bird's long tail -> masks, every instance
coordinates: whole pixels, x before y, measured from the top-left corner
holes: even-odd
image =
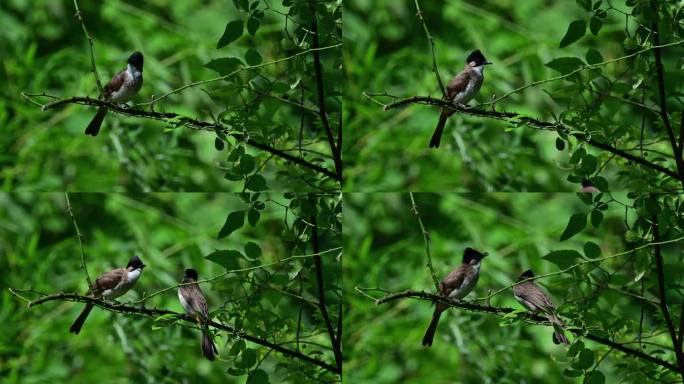
[[[563,323],[560,320],[555,314],[552,313],[547,315],[549,320],[554,326],[553,340],[554,344],[558,344],[562,343],[568,346],[569,342],[563,331],[560,329],[563,327]]]
[[[96,136],[99,132],[101,125],[106,114],[108,109],[102,105],[98,110],[95,116],[90,123],[86,129],[85,132],[86,135]]]
[[[430,323],[423,338],[422,343],[423,346],[432,346],[434,336],[442,313],[445,309],[445,305],[440,305],[440,303],[437,303]]]
[[[213,341],[209,330],[205,328],[202,333],[202,346],[203,354],[208,360],[213,361],[215,358],[215,354],[219,354],[218,353],[217,349]]]
[[[80,331],[83,325],[89,314],[93,308],[93,304],[88,303],[90,304],[86,304],[86,306],[82,311],[78,317],[71,326],[69,330],[71,333],[78,334]]]

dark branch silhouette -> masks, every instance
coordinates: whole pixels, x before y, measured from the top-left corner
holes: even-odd
[[[149,309],[142,307],[135,307],[111,303],[92,297],[69,293],[59,293],[41,297],[28,303],[29,308],[51,301],[58,300],[91,303],[99,307],[110,311],[122,313],[137,314],[154,318],[164,315],[174,315],[186,322],[195,325],[197,321],[190,316],[183,314],[163,309]],[[244,339],[280,352],[288,356],[302,360],[341,375],[341,370],[337,367],[303,354],[299,352],[285,348],[280,345],[258,337],[249,335],[230,326],[212,321],[207,325],[228,332]]]
[[[413,298],[431,301],[433,302],[438,301],[450,306],[471,311],[489,313],[497,315],[504,315],[516,311],[512,308],[484,306],[467,302],[454,302],[446,300],[443,297],[422,291],[415,291],[407,290],[402,292],[390,294],[375,300],[375,304],[379,305],[403,298]],[[684,375],[684,371],[676,365],[643,352],[639,350],[627,347],[617,342],[592,334],[581,329],[573,328],[564,328],[572,333],[604,345],[609,346],[624,353],[653,363]],[[519,315],[519,318],[524,321],[535,324],[553,326],[546,318],[527,312]]]

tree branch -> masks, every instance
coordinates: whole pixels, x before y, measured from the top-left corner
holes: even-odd
[[[95,63],[93,45],[93,39],[89,34],[85,25],[85,23],[80,10],[77,3],[77,0],[74,0],[74,6],[76,11],[75,15],[80,22],[85,35],[88,41],[90,49],[91,67],[91,71],[94,76],[101,95],[105,94],[104,93],[103,87],[100,80],[96,67]]]
[[[312,1],[312,13],[313,13],[311,26],[312,34],[312,42],[315,78],[317,90],[319,115],[327,136],[332,155],[333,155],[338,180],[342,181],[342,171],[341,148],[342,144],[341,139],[336,145],[333,132],[327,117],[325,99],[325,94],[323,86],[324,83],[323,78],[319,50],[319,46],[316,9],[316,2]]]
[[[447,94],[440,75],[439,72],[436,57],[434,46],[434,40],[430,33],[426,23],[423,17],[423,13],[419,5],[418,0],[415,0],[416,14],[420,21],[424,30],[427,39],[429,44],[432,57],[432,69],[435,74],[437,81],[444,99],[447,99]]]
[[[678,365],[682,376],[682,380],[684,381],[684,355],[682,352],[682,344],[678,341],[675,329],[667,306],[662,253],[661,253],[659,228],[657,215],[652,215],[652,225],[655,243],[654,251],[656,262],[656,270],[658,281],[658,292],[660,308],[662,312],[670,335]]]
[[[547,130],[563,130],[569,135],[592,146],[612,153],[625,159],[650,168],[684,183],[684,177],[673,171],[667,168],[607,144],[588,137],[583,132],[573,132],[567,127],[560,123],[547,122],[518,114],[514,112],[503,112],[491,111],[475,108],[460,108],[448,102],[428,96],[415,96],[401,99],[389,104],[382,104],[385,111],[409,104],[420,104],[435,105],[469,115],[508,121],[515,124],[522,125],[528,125],[537,128]]]
[[[328,314],[325,299],[322,260],[319,254],[319,242],[318,235],[316,214],[314,213],[311,217],[311,224],[312,232],[311,236],[313,252],[317,254],[314,258],[315,271],[316,275],[318,299],[318,305],[325,323],[331,342],[336,362],[337,367],[341,372],[342,366],[342,354],[340,340],[337,339],[332,323]]]
[[[175,312],[163,309],[149,309],[142,307],[134,307],[110,303],[93,297],[67,293],[59,293],[42,297],[27,304],[29,308],[51,301],[56,300],[90,303],[107,310],[115,312],[124,313],[137,314],[154,318],[164,315],[174,315],[186,322],[195,325],[197,320],[188,315]],[[258,337],[249,335],[230,326],[211,321],[206,324],[212,327],[225,331],[252,342],[266,347],[271,348],[288,356],[302,360],[337,374],[341,374],[341,369],[293,350],[288,349],[279,345]]]
[[[430,271],[431,275],[436,291],[439,291],[439,282],[437,278],[432,264],[431,257],[429,242],[429,234],[425,228],[417,208],[417,204],[415,202],[413,193],[408,193],[412,204],[411,210],[417,218],[421,231],[424,241],[427,258],[427,265]]]
[[[292,155],[284,151],[256,141],[250,138],[241,132],[235,131],[231,131],[220,125],[213,123],[197,120],[174,113],[165,113],[141,110],[130,108],[123,108],[115,104],[106,101],[85,97],[74,96],[69,98],[55,100],[46,104],[40,104],[43,111],[67,104],[75,104],[101,106],[107,106],[110,110],[123,115],[138,117],[149,118],[166,122],[178,126],[184,125],[194,129],[215,132],[217,126],[228,135],[253,147],[272,154],[286,160],[313,170],[341,182],[341,178],[338,174],[327,169],[298,157]],[[21,93],[26,100],[32,100],[29,94]]]
[[[447,300],[443,297],[422,291],[414,291],[409,290],[401,292],[387,295],[379,299],[374,299],[377,305],[384,304],[396,300],[404,298],[413,298],[425,300],[433,302],[438,301],[446,305],[467,310],[479,312],[489,313],[502,316],[514,312],[514,308],[485,306],[466,302],[455,302]],[[610,347],[620,351],[628,355],[648,361],[675,372],[684,374],[684,370],[675,365],[636,349],[629,348],[624,345],[602,337],[586,332],[582,329],[574,328],[563,328],[577,335]],[[527,312],[519,315],[519,318],[524,321],[535,324],[553,326],[546,318]]]
[[[682,156],[681,148],[678,147],[672,126],[671,126],[667,110],[667,101],[665,91],[664,72],[661,57],[661,48],[658,47],[660,45],[659,38],[658,25],[656,21],[652,26],[654,33],[654,45],[658,48],[654,48],[653,50],[655,58],[655,66],[658,83],[658,90],[660,102],[660,114],[666,129],[670,141],[678,172],[683,188],[684,186],[684,160]]]
[[[672,154],[674,157],[677,164],[677,171],[682,179],[682,187],[684,187],[684,161],[682,158],[682,151],[677,145],[677,139],[675,139],[674,132],[670,123],[670,119],[667,113],[667,99],[665,95],[665,77],[663,74],[663,63],[660,56],[660,34],[658,31],[658,22],[653,23],[653,33],[654,45],[659,48],[653,48],[653,54],[656,60],[656,73],[658,80],[658,95],[660,99],[660,116],[663,120],[663,123],[672,147]]]

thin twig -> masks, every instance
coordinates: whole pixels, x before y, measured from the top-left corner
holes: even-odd
[[[95,79],[101,95],[105,94],[104,93],[103,87],[100,80],[96,67],[94,56],[93,44],[93,40],[88,32],[81,12],[79,8],[76,0],[74,0],[74,6],[76,11],[75,15],[79,20],[81,24],[83,30],[88,41],[90,48],[91,66],[91,70],[94,75]]]
[[[91,290],[93,286],[89,275],[85,259],[85,255],[83,243],[83,235],[80,231],[71,206],[69,196],[65,191],[65,199],[68,213],[71,218],[77,237],[80,246],[81,256],[81,268],[86,278],[89,290]]]
[[[434,72],[442,94],[443,98],[447,100],[447,94],[438,69],[437,61],[434,46],[434,40],[430,33],[426,23],[423,17],[423,13],[419,5],[418,0],[415,0],[415,6],[417,11],[416,15],[419,19],[421,23],[427,38],[429,45],[432,57],[432,71]]]
[[[419,213],[418,208],[415,202],[413,193],[408,193],[412,204],[411,210],[416,217],[421,230],[422,235],[424,240],[425,248],[427,259],[427,266],[429,269],[436,291],[439,292],[439,282],[436,276],[433,265],[431,259],[430,247],[429,240],[429,233],[425,228]]]

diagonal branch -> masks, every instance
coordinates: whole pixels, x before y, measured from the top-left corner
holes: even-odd
[[[515,312],[514,308],[500,307],[494,307],[475,304],[468,302],[455,302],[443,299],[443,297],[422,291],[414,291],[408,290],[402,292],[390,294],[378,299],[374,299],[377,305],[384,304],[396,300],[406,298],[411,298],[425,300],[431,303],[437,301],[445,304],[449,306],[477,312],[489,313],[500,316],[504,316]],[[660,366],[684,375],[684,371],[676,365],[648,354],[639,350],[630,348],[624,345],[597,335],[589,333],[582,329],[574,328],[563,328],[576,335],[616,349],[626,354],[640,359],[649,361]],[[553,326],[546,318],[528,312],[519,315],[520,319],[529,323],[543,325]],[[357,287],[357,291],[361,288]]]
[[[423,13],[417,0],[415,0],[416,14],[420,21],[424,30],[427,39],[429,44],[432,57],[432,70],[435,74],[436,78],[444,99],[447,99],[447,94],[443,82],[439,73],[436,57],[435,51],[434,47],[435,47],[434,39],[430,33],[426,23],[423,17]]]
[[[660,114],[667,132],[673,152],[673,156],[676,162],[678,172],[683,188],[684,186],[684,160],[682,156],[681,148],[678,147],[674,132],[669,119],[667,108],[667,101],[665,91],[664,71],[661,56],[661,51],[659,39],[658,25],[656,21],[652,26],[654,33],[654,45],[659,48],[654,48],[653,50],[655,58],[655,66],[658,83],[658,89],[660,104]]]
[[[228,135],[251,146],[302,166],[306,167],[336,180],[341,181],[341,176],[327,169],[281,150],[255,140],[238,131],[230,131],[226,128],[218,124],[197,120],[174,113],[165,113],[128,108],[123,108],[117,105],[101,100],[85,97],[74,96],[69,98],[55,100],[46,104],[34,103],[40,105],[43,111],[67,104],[77,104],[86,105],[107,106],[110,110],[123,115],[138,117],[149,118],[166,122],[178,126],[185,125],[192,129],[216,132],[217,126],[224,131]],[[22,93],[22,97],[33,102],[31,98],[34,95]]]
[[[83,243],[83,235],[80,231],[70,203],[69,194],[65,191],[65,200],[67,208],[68,213],[72,220],[72,221],[80,247],[81,253],[81,268],[85,275],[89,290],[93,289],[92,283],[90,278],[85,260],[85,255]]]
[[[654,251],[656,263],[656,269],[658,284],[658,294],[660,307],[670,335],[678,365],[679,366],[683,381],[684,381],[684,353],[682,353],[682,345],[680,341],[678,341],[676,332],[668,308],[666,298],[666,292],[663,265],[663,259],[659,242],[660,242],[660,235],[657,215],[652,215],[652,225],[655,243]]]
[[[417,218],[418,224],[419,224],[424,241],[427,258],[427,265],[430,271],[431,275],[436,291],[439,291],[439,282],[436,276],[432,262],[431,257],[429,239],[429,233],[425,228],[419,213],[417,205],[415,202],[413,193],[410,192],[409,195],[412,205],[411,210]]]
[[[91,71],[94,76],[101,95],[104,94],[103,86],[102,85],[96,68],[94,56],[93,44],[93,40],[88,32],[81,12],[78,6],[77,0],[74,0],[74,6],[76,11],[75,15],[80,22],[83,30],[88,41],[90,47],[91,67]]]
[[[684,176],[665,167],[629,153],[625,151],[594,139],[581,132],[577,132],[573,131],[568,127],[560,123],[554,123],[540,120],[529,117],[513,112],[498,112],[475,108],[461,108],[442,100],[428,96],[414,96],[406,98],[400,99],[389,104],[383,104],[374,99],[373,101],[382,105],[385,111],[391,109],[410,104],[421,104],[441,106],[443,108],[451,109],[459,113],[470,115],[507,121],[519,125],[528,125],[539,129],[550,130],[563,130],[569,135],[592,146],[612,153],[627,160],[631,161],[655,170],[674,179],[678,180],[684,183]],[[371,98],[369,94],[365,94],[367,98]]]
[[[93,297],[67,293],[52,294],[27,303],[29,308],[51,301],[56,300],[89,303],[93,304],[101,308],[114,312],[136,314],[154,318],[164,315],[173,315],[187,323],[196,324],[196,320],[188,315],[175,312],[163,309],[149,309],[142,307],[135,307],[110,303]],[[252,342],[266,347],[271,348],[288,356],[302,360],[325,369],[334,373],[341,374],[341,369],[296,351],[285,348],[280,345],[258,337],[249,335],[230,326],[212,321],[206,323],[212,327],[225,331]],[[10,293],[14,293],[11,288]]]
[[[336,145],[333,132],[327,117],[326,108],[323,76],[322,72],[322,68],[319,51],[319,36],[316,11],[316,1],[312,2],[312,21],[311,25],[312,35],[312,42],[315,76],[317,91],[319,115],[327,136],[329,144],[334,160],[337,175],[339,180],[342,181],[342,171],[341,148],[342,144],[341,139]],[[339,135],[341,135],[341,127],[339,127],[340,131]]]
[[[315,271],[316,275],[318,299],[318,305],[325,323],[332,345],[337,367],[340,371],[342,368],[342,354],[340,341],[337,337],[330,318],[328,314],[325,298],[323,275],[322,259],[319,253],[319,244],[317,224],[316,214],[315,213],[310,217],[312,232],[311,236],[313,252],[317,254],[314,258]]]

